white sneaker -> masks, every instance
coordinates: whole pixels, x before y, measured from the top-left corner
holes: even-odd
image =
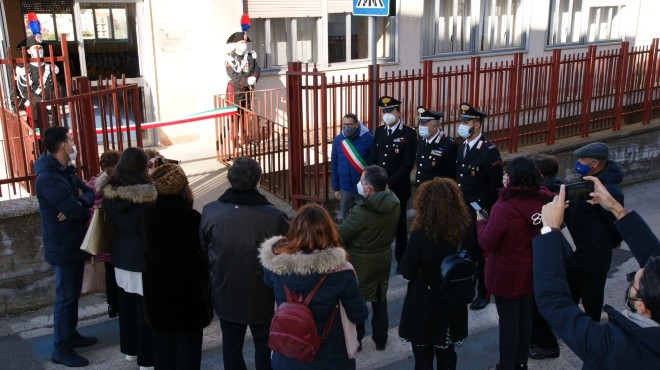
[[[128,361],[135,361],[137,360],[137,356],[135,355],[125,355],[125,359]]]

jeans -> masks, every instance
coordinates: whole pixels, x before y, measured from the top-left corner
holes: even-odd
[[[56,284],[55,291],[54,318],[54,347],[66,347],[68,341],[72,339],[76,331],[78,320],[78,302],[82,285],[83,274],[84,270],[84,261],[75,264],[62,266],[52,266],[55,273],[55,280]]]
[[[248,324],[235,323],[220,318],[223,343],[223,361],[225,369],[240,370],[246,370],[247,367],[243,357],[243,348],[245,336]],[[258,324],[251,324],[249,325],[253,338],[255,349],[255,365],[257,370],[271,370],[271,351],[267,346],[268,341],[270,322]]]

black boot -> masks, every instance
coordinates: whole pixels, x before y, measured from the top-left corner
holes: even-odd
[[[85,358],[76,353],[71,347],[55,347],[52,353],[51,360],[54,364],[60,364],[69,367],[83,367],[88,365],[89,361]]]

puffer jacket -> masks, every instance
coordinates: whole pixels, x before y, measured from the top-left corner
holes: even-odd
[[[339,227],[339,234],[357,274],[362,294],[367,301],[377,301],[377,289],[380,287],[383,298],[387,292],[392,254],[391,242],[394,238],[398,221],[400,202],[394,193],[388,189],[375,193],[366,199],[360,198]]]
[[[86,225],[90,216],[89,209],[94,203],[94,195],[93,190],[85,185],[76,174],[76,168],[70,165],[62,165],[52,153],[46,152],[35,161],[34,169],[37,176],[35,185],[40,214],[42,231],[44,258],[49,264],[59,266],[79,263],[90,255],[79,249],[86,233]],[[56,218],[60,212],[66,216],[65,221],[60,221]],[[82,190],[82,194],[78,193]]]
[[[344,308],[348,319],[355,324],[362,323],[367,319],[368,309],[360,293],[355,275],[352,270],[335,271],[346,262],[346,251],[340,247],[331,247],[311,253],[273,254],[272,246],[283,237],[279,236],[268,239],[262,244],[259,253],[259,257],[264,269],[263,280],[268,288],[274,291],[275,301],[278,306],[286,300],[283,284],[292,291],[302,293],[306,296],[324,275],[329,274],[309,304],[316,324],[317,332],[321,335],[336,305],[340,302]],[[274,352],[272,356],[272,366],[274,370],[284,369],[288,370],[299,369],[325,369],[329,370],[342,369],[350,370],[356,368],[355,360],[348,358],[340,314],[337,312],[329,333],[322,343],[313,363],[307,363],[286,357]]]
[[[101,190],[104,206],[108,213],[114,228],[115,236],[112,248],[112,255],[111,260],[114,267],[124,270],[135,272],[142,272],[144,267],[145,247],[141,227],[142,218],[147,207],[155,202],[157,198],[157,191],[153,183],[131,185],[115,187],[107,183],[110,177],[106,174],[101,174],[96,181],[96,188]]]
[[[334,138],[331,153],[331,169],[332,187],[333,191],[337,191],[341,190],[357,194],[357,190],[356,186],[360,179],[361,175],[351,164],[342,149],[341,143],[346,137],[341,133]],[[368,161],[369,155],[369,151],[373,143],[373,137],[367,128],[358,120],[359,125],[355,134],[349,139],[364,161]]]
[[[493,206],[488,220],[481,220],[477,223],[478,241],[484,253],[485,263],[484,271],[486,288],[495,296],[506,298],[517,298],[532,293],[533,289],[532,260],[532,239],[539,233],[542,226],[541,217],[541,210],[543,206],[554,198],[554,194],[545,188],[534,189],[515,187],[500,188],[498,200]]]

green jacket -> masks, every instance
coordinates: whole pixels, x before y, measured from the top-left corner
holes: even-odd
[[[343,244],[356,271],[361,292],[366,301],[377,301],[377,287],[381,288],[382,300],[386,297],[388,285],[392,255],[392,242],[395,236],[399,213],[400,204],[398,199],[392,191],[388,189],[371,195],[368,199],[359,199],[339,228],[339,234]]]

